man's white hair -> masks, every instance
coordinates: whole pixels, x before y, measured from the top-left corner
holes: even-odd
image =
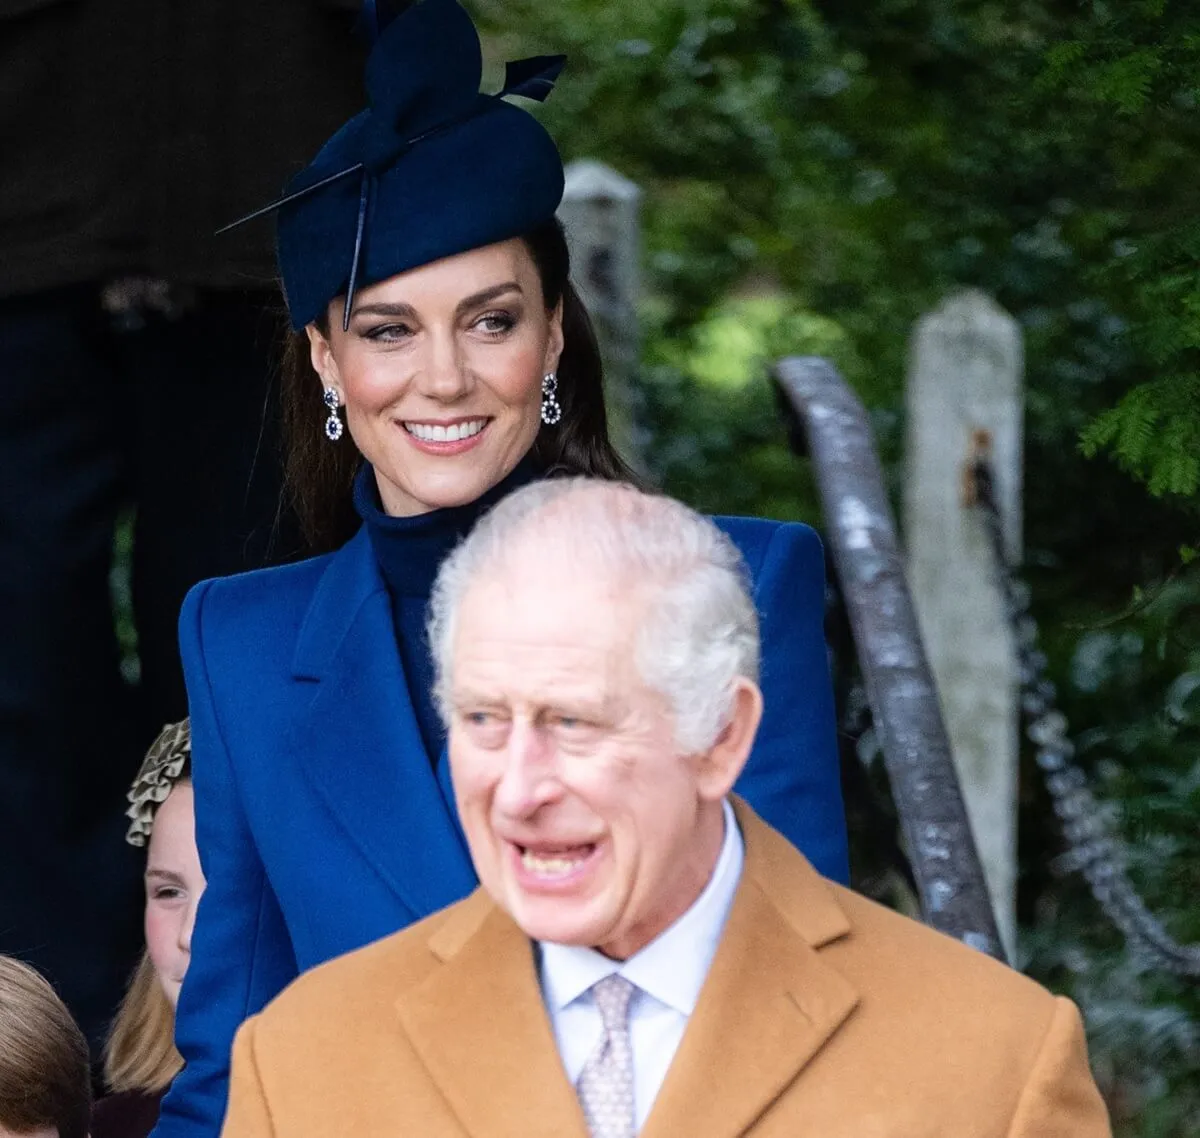
[[[462,602],[475,582],[500,578],[519,588],[520,581],[511,569],[530,549],[557,553],[565,567],[617,582],[631,603],[642,605],[633,657],[643,682],[666,698],[674,714],[674,737],[682,753],[698,753],[712,746],[730,719],[736,677],[758,681],[760,647],[757,614],[749,591],[749,577],[737,547],[714,523],[677,501],[622,484],[583,478],[540,480],[510,495],[482,518],[470,535],[443,563],[432,591],[428,631],[436,672],[435,697],[444,721],[450,722],[449,690],[458,617]]]

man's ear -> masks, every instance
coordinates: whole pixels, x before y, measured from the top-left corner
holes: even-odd
[[[310,358],[312,366],[326,388],[332,388],[341,396],[340,374],[330,341],[313,322],[304,327],[310,344]]]
[[[737,677],[735,681],[729,719],[712,747],[701,758],[699,772],[701,794],[710,801],[723,799],[732,789],[749,757],[762,716],[763,698],[758,686],[747,677]]]

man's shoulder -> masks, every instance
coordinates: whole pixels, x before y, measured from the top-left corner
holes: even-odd
[[[493,909],[492,903],[479,889],[463,900],[395,933],[314,967],[294,980],[258,1014],[258,1038],[284,1037],[310,1023],[351,1023],[363,1028],[391,1013],[395,1001],[435,971],[441,963],[440,949],[446,944],[464,939]]]
[[[989,1005],[1010,1008],[1014,1014],[1040,1009],[1049,1015],[1054,996],[1041,985],[988,954],[832,881],[824,882],[846,915],[852,930],[844,945],[831,946],[836,955],[847,961],[852,958],[864,976],[890,977],[890,983],[906,987],[914,996],[934,999],[945,1012],[949,995],[965,1009],[976,1008],[982,1012]]]
[[[984,1030],[998,1027],[999,1020],[1030,1024],[1053,1014],[1054,996],[1045,988],[989,955],[822,876],[782,836],[755,818],[752,822],[741,805],[741,818],[748,832],[752,871],[763,891],[804,938],[818,945],[823,958],[859,989],[866,1004],[903,1013],[904,1023],[949,1016],[976,1020]]]

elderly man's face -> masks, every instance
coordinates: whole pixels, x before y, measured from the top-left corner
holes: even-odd
[[[665,699],[642,682],[634,663],[633,646],[643,601],[610,583],[564,572],[560,563],[529,557],[507,578],[472,584],[460,606],[450,683],[450,760],[458,805],[477,871],[486,890],[533,939],[596,947],[614,958],[625,958],[656,937],[690,906],[710,877],[724,832],[720,802],[738,772],[710,754],[680,756],[674,741],[674,722]]]

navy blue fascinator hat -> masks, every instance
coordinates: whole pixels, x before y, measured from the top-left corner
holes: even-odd
[[[377,36],[365,66],[368,107],[348,121],[329,139],[309,165],[289,181],[282,198],[233,224],[278,210],[278,261],[291,322],[296,331],[320,317],[334,297],[346,293],[345,322],[347,327],[355,290],[441,258],[521,235],[553,217],[563,194],[563,166],[553,139],[529,112],[503,100],[513,95],[541,101],[549,94],[566,57],[546,56],[507,63],[504,89],[493,95],[480,93],[482,59],[478,33],[457,0],[421,0],[379,31],[375,3],[366,3],[363,17]]]

